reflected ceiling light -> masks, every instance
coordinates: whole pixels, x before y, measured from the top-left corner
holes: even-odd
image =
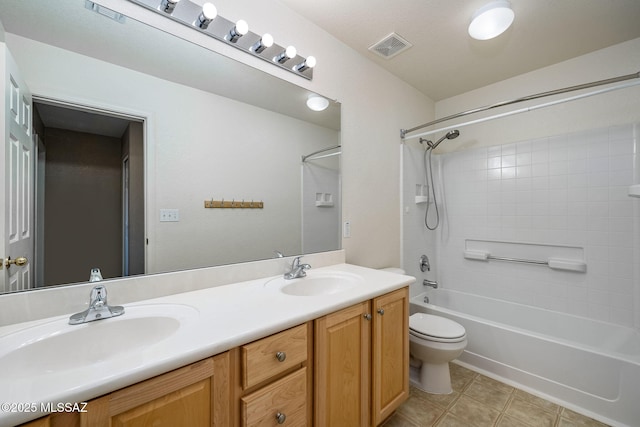
[[[326,109],[329,105],[329,100],[321,96],[315,94],[311,94],[308,98],[306,103],[307,103],[308,108],[314,111],[322,111]]]
[[[237,42],[238,39],[248,33],[248,26],[247,22],[241,19],[237,21],[235,25],[229,32],[228,36],[228,40],[233,43]]]
[[[265,33],[258,42],[257,42],[252,46],[252,50],[256,53],[260,53],[273,45],[274,41],[273,37],[268,33]]]
[[[308,58],[301,63],[295,66],[294,69],[299,72],[302,72],[310,68],[314,68],[317,62],[316,58],[313,56],[309,56]]]
[[[217,14],[217,10],[215,6],[211,3],[205,3],[202,7],[202,11],[196,20],[195,25],[203,30],[207,28],[212,21],[216,18]]]
[[[160,9],[166,13],[171,14],[180,0],[162,0],[161,6]]]
[[[513,22],[515,16],[514,12],[511,8],[510,2],[506,0],[498,0],[487,4],[475,11],[468,29],[469,35],[473,38],[479,40],[486,40],[497,37],[509,28]]]
[[[293,46],[289,46],[277,56],[273,59],[280,64],[282,64],[291,59],[295,57],[297,54],[296,48]]]

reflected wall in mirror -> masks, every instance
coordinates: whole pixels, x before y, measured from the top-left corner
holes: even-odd
[[[47,157],[47,143],[52,147],[61,128],[71,128],[69,132],[95,134],[97,130],[76,126],[83,121],[73,118],[74,126],[55,124],[45,110],[53,104],[69,103],[74,111],[88,109],[133,120],[141,129],[144,153],[143,178],[144,193],[119,194],[114,200],[119,221],[115,245],[91,231],[61,230],[62,225],[36,227],[36,241],[46,248],[47,236],[83,234],[86,245],[69,238],[59,247],[37,250],[31,262],[31,287],[87,281],[90,269],[107,265],[99,250],[117,251],[115,266],[102,269],[105,279],[127,274],[127,259],[136,254],[143,256],[143,268],[139,258],[130,262],[128,274],[153,273],[272,258],[277,250],[287,255],[338,249],[340,245],[340,155],[317,156],[301,161],[304,155],[340,145],[340,105],[334,102],[322,113],[308,111],[304,104],[311,92],[136,21],[116,22],[84,8],[84,0],[72,0],[57,4],[32,0],[7,0],[0,5],[0,17],[7,54],[12,55],[25,82],[39,103],[34,117],[42,116],[37,131],[41,154]],[[73,201],[75,213],[92,217],[89,207],[101,210],[108,191],[96,184],[93,193],[82,195],[70,186],[66,192],[45,191],[36,201],[38,213],[55,205],[47,196],[60,202],[63,195]],[[205,200],[263,201],[264,209],[204,209]],[[141,220],[129,219],[145,231],[130,231],[127,244],[125,212],[132,211],[132,204],[145,205]],[[117,182],[133,175],[123,160],[131,148],[119,149]],[[36,182],[51,178],[63,168],[38,168],[35,155],[32,165],[34,171],[41,171]],[[47,281],[47,258],[60,255],[56,263],[62,275]],[[12,292],[8,270],[4,268],[0,290]],[[5,233],[4,258],[21,256],[10,253]],[[84,149],[99,141],[84,137]],[[90,169],[88,165],[65,166],[70,170]],[[339,154],[338,148],[323,154]],[[86,185],[89,180],[75,179]],[[95,222],[96,229],[105,227]]]

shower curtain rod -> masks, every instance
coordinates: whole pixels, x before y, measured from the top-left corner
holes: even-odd
[[[341,148],[341,145],[338,145],[334,146],[316,151],[307,155],[303,155],[302,158],[302,162],[304,162],[311,157],[317,154]],[[331,154],[333,155],[340,154],[338,153],[334,153],[336,154]],[[326,156],[321,156],[324,157],[328,157]]]
[[[407,134],[436,124],[457,118],[513,104],[545,97],[599,86],[614,83],[640,78],[640,72],[634,73],[612,78],[592,82],[563,88],[522,97],[485,106],[465,111],[451,115],[408,129],[401,129],[401,138],[405,140]],[[621,85],[620,87],[613,88],[610,90],[631,86],[633,85]],[[409,138],[415,138],[419,136],[424,136],[424,134],[407,137]],[[579,99],[578,96],[574,98],[568,98],[565,100]],[[600,91],[592,94],[603,93],[607,91]],[[515,110],[522,113],[525,110]],[[497,115],[495,118],[501,117],[503,115]],[[436,133],[433,131],[425,134]],[[485,118],[486,121],[491,118]],[[545,106],[549,105],[541,104]]]

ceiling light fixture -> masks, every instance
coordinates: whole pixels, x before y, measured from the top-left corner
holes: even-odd
[[[497,37],[509,28],[513,22],[515,15],[513,10],[509,1],[505,0],[498,0],[487,4],[475,11],[468,29],[469,35],[473,38],[479,40],[487,40]]]
[[[326,109],[329,105],[329,100],[321,96],[315,94],[311,94],[308,98],[306,103],[307,103],[308,108],[314,111],[322,111]]]

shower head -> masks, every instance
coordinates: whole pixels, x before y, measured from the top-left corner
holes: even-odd
[[[453,139],[457,138],[460,134],[459,130],[452,130],[446,134],[434,143],[430,142],[432,141],[427,141],[427,143],[431,149],[435,149],[444,139]]]

